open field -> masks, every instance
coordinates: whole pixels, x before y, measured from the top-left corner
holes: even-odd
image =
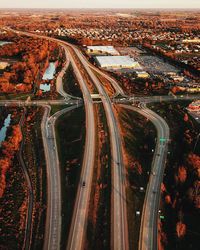
[[[63,87],[65,92],[73,96],[82,97],[82,93],[79,86],[78,82],[73,71],[73,69],[71,63],[70,63],[68,68],[63,78]]]

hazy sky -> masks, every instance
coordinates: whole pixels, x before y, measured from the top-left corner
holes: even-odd
[[[200,8],[200,0],[0,0],[0,8],[155,8],[153,7],[162,8]]]

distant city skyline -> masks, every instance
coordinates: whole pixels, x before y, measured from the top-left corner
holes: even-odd
[[[112,0],[108,1],[106,0],[102,0],[97,2],[93,0],[75,0],[71,1],[67,0],[47,0],[43,1],[39,0],[30,1],[24,0],[19,0],[15,1],[11,0],[1,0],[0,4],[0,8],[200,8],[200,1],[198,0],[174,0],[136,0],[138,1],[130,0]]]

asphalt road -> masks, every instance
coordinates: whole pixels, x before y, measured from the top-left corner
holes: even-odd
[[[123,90],[119,85],[117,81],[113,78],[111,77],[107,74],[103,72],[94,66],[93,65],[89,65],[91,69],[99,74],[108,80],[112,85],[115,90],[115,95],[113,96],[116,96],[120,94],[120,95],[125,97],[126,96]]]
[[[183,100],[194,100],[199,99],[199,95],[183,95],[181,96],[177,96],[177,99],[172,96],[153,96],[149,97],[143,96],[145,97],[137,96],[133,97],[129,98],[129,97],[116,98],[112,98],[112,103],[121,104],[131,104],[135,102],[151,103],[162,102],[178,101]],[[51,105],[62,105],[69,104],[71,105],[83,103],[82,99],[74,100],[76,99],[71,99],[69,100],[34,100],[30,101],[18,100],[0,100],[0,106],[32,106]]]
[[[68,67],[69,63],[67,61],[65,65],[60,73],[57,78],[56,85],[57,90],[66,100],[45,100],[39,101],[37,100],[33,101],[11,100],[0,100],[0,106],[44,106],[45,110],[41,126],[47,168],[48,192],[48,201],[47,208],[46,225],[44,245],[44,249],[56,250],[60,248],[61,232],[61,187],[58,155],[54,127],[56,119],[61,115],[66,112],[78,107],[82,105],[82,101],[81,98],[77,98],[69,95],[63,90],[63,84],[62,79]],[[22,158],[21,153],[19,156],[28,182],[29,192],[29,205],[27,215],[27,226],[25,234],[25,249],[30,249],[31,233],[32,212],[33,206],[33,194],[31,188],[31,183]],[[51,107],[47,105],[62,105],[64,104],[76,105],[62,110],[58,112],[50,118],[49,117]],[[68,100],[72,98],[74,100]]]
[[[93,102],[89,91],[87,85],[84,81],[82,76],[73,58],[69,52],[69,57],[75,72],[76,76],[81,88],[85,105],[86,117],[86,139],[84,152],[84,156],[81,174],[81,181],[78,189],[70,231],[68,240],[67,249],[81,249],[84,243],[85,233],[86,233],[87,215],[89,204],[92,180],[94,163],[95,153],[95,126],[94,113]],[[47,212],[47,217],[49,221],[46,226],[45,236],[45,240],[44,249],[59,249],[60,236],[59,215],[54,217],[52,213],[56,214],[58,209],[57,206],[53,206]],[[53,38],[39,36],[31,33],[15,31],[12,31],[20,34],[29,36],[54,41],[61,45],[66,50],[67,48],[65,43]],[[57,193],[54,188],[61,184],[59,183],[55,183],[50,181],[49,183],[51,196],[55,196]],[[50,155],[48,151],[49,146],[44,139],[44,144],[46,159],[47,162],[49,162]],[[44,129],[45,124],[45,120],[47,116],[48,111],[45,111],[45,113],[42,124],[43,138],[45,138]],[[51,167],[47,163],[47,168],[49,171],[48,177],[52,179]],[[48,103],[52,105],[52,101],[47,102],[40,102],[40,104],[47,105]],[[82,188],[82,181],[85,181],[86,185],[85,188]],[[60,101],[54,101],[54,104],[63,103]],[[57,161],[57,159],[51,159],[51,163]],[[39,102],[35,102],[35,106],[39,104]],[[48,200],[48,204],[52,204],[50,200]]]
[[[111,101],[107,93],[103,87],[101,83],[92,71],[88,62],[79,51],[77,48],[73,48],[75,52],[85,68],[87,72],[90,76],[98,91],[101,97],[102,102],[105,110],[109,131],[111,145],[112,165],[112,207],[111,209],[112,213],[111,228],[112,226],[111,233],[111,245],[112,249],[120,250],[124,249],[128,249],[128,231],[127,222],[126,203],[125,180],[125,171],[123,163],[122,151],[122,147],[120,134],[116,119],[114,113]]]
[[[59,43],[62,47],[63,45],[66,53],[67,56],[67,54],[69,55],[66,47],[64,46],[68,46],[74,49],[74,51],[79,53],[83,59],[84,58],[85,58],[81,51],[80,51],[73,45],[64,41],[62,41],[58,39],[46,36],[44,36],[36,34],[26,32],[18,31],[17,31],[10,29],[11,30],[19,34],[35,37],[42,39],[45,39],[53,41]],[[119,95],[126,96],[122,88],[121,88],[116,80],[100,70],[98,68],[91,64],[86,60],[88,66],[93,70],[97,72],[109,81],[112,85],[116,92],[115,96]],[[5,30],[10,28],[4,27],[4,28]],[[67,61],[67,65],[69,62],[70,61]],[[60,92],[59,88],[58,91],[59,92]],[[69,96],[71,95],[66,94]],[[61,74],[62,76],[62,73]]]
[[[67,101],[62,100],[58,100],[50,101],[52,100],[36,101],[30,101],[30,102],[15,100],[3,100],[5,101],[0,101],[0,105],[5,106],[5,104],[9,106],[14,104],[20,106],[39,105],[37,106],[44,105],[61,105],[65,104],[66,102]],[[135,97],[134,100],[137,101],[143,101],[146,103],[154,102],[167,101],[188,100],[197,99],[199,95],[194,95],[190,96],[186,95],[181,96],[183,97],[178,96],[180,97],[175,98],[171,96],[167,96],[145,97]],[[153,236],[151,232],[147,234],[145,230],[143,230],[143,234],[142,232],[143,237],[147,237],[147,235],[149,235],[147,240],[150,240],[156,242],[155,237],[156,239],[157,229],[152,230],[153,227],[149,227],[149,230],[155,234]],[[80,243],[79,246],[83,245],[82,244],[85,232],[84,231],[86,226],[84,223],[84,227],[81,228],[84,229],[81,233],[82,241],[76,241]],[[70,102],[67,102],[68,103],[74,104],[78,105],[82,103],[81,101],[74,100],[70,100]],[[141,249],[157,249],[155,248],[145,248],[141,244]],[[114,221],[118,221],[119,217],[117,214],[117,220],[116,219],[116,217],[112,217]],[[78,195],[81,200],[82,195],[79,189],[79,193]],[[116,189],[116,193],[120,194],[119,187]],[[144,222],[147,219],[143,219],[143,227],[140,228],[145,228]],[[73,239],[77,232],[77,230],[72,231],[74,232],[74,237],[71,236]],[[119,160],[112,160],[116,163],[122,161],[118,159]],[[149,206],[144,210],[146,211],[150,211]],[[78,208],[76,211],[76,216],[78,219]],[[159,198],[155,198],[158,200],[157,204],[157,208],[159,203]],[[82,218],[86,216],[87,212],[83,215],[82,213]],[[123,100],[124,101],[129,102],[127,98]],[[156,222],[154,228],[158,228]],[[102,98],[106,98],[104,93],[100,93],[105,97]],[[111,128],[110,126],[110,130],[114,131],[113,127]],[[140,242],[145,242],[144,238],[143,240],[140,240]],[[116,211],[115,207],[111,208],[115,211]],[[117,209],[118,213],[120,213],[120,209]],[[157,218],[157,214],[156,216],[150,218]],[[152,201],[152,197],[148,199]],[[149,247],[152,243],[148,243]],[[72,250],[74,245],[74,243],[71,248]],[[160,197],[158,196],[153,195],[156,197]],[[83,179],[81,180],[85,179],[87,178],[81,178]],[[159,194],[159,189],[157,189]],[[144,115],[144,112],[141,113]],[[143,217],[146,218],[146,215]],[[54,248],[50,248],[48,249],[52,249]],[[134,107],[131,108],[134,109]],[[81,204],[84,202],[80,203]],[[119,243],[114,243],[117,244]]]
[[[31,101],[17,100],[0,100],[0,106],[34,106],[51,105],[76,105],[83,104],[83,101],[81,100],[35,100]]]
[[[86,139],[84,152],[84,156],[80,180],[80,184],[78,188],[75,204],[73,216],[68,239],[67,249],[81,249],[84,243],[85,235],[86,232],[87,216],[89,205],[89,201],[90,197],[92,180],[94,163],[95,153],[95,128],[94,111],[92,99],[89,91],[76,64],[70,54],[68,54],[78,81],[82,90],[83,94],[83,98],[85,103],[86,119],[86,128],[87,126],[86,135]],[[56,207],[53,207],[51,211],[50,218],[50,227],[51,231],[47,233],[50,240],[54,234],[51,230],[57,229],[56,216],[54,222],[54,216],[51,214],[56,212]],[[55,237],[55,242],[60,242],[60,227],[57,233],[57,237]],[[52,242],[48,242],[48,246],[44,245],[44,249],[54,249],[51,243]],[[82,185],[83,180],[87,184],[83,189]],[[56,190],[52,190],[51,193],[54,194]],[[77,106],[79,102],[82,103],[81,101],[76,101]],[[51,187],[55,187],[55,182]]]
[[[78,189],[75,203],[73,216],[68,239],[67,250],[78,250],[83,248],[86,231],[87,225],[87,219],[91,189],[95,156],[95,143],[96,139],[95,132],[95,126],[94,111],[93,102],[88,88],[73,58],[68,51],[68,56],[71,62],[77,79],[80,85],[83,95],[85,105],[86,119],[86,140],[85,144],[84,157],[82,165],[82,169],[80,179],[80,183]],[[85,182],[85,187],[83,187],[83,182]]]
[[[121,141],[110,98],[93,72],[96,68],[91,69],[92,67],[76,47],[68,43],[52,38],[40,36],[24,32],[18,32],[18,33],[50,40],[57,42],[66,49],[69,45],[75,52],[97,88],[101,97],[105,110],[109,128],[111,141],[112,163],[112,167],[113,171],[112,176],[112,181],[113,187],[112,198],[113,204],[112,209],[113,213],[112,222],[112,249],[128,249],[128,238],[126,211],[126,205],[124,171],[121,146]],[[91,187],[92,170],[94,151],[90,145],[94,146],[94,138],[95,132],[94,126],[93,107],[90,94],[82,77],[72,57],[69,52],[69,56],[73,66],[77,78],[82,88],[86,110],[86,119],[87,129],[90,129],[91,135],[86,135],[86,144],[83,168],[81,175],[81,181],[86,181],[86,187],[84,188],[80,186],[78,190],[74,214],[73,217],[67,249],[81,249],[83,245],[83,241],[86,227],[86,219],[89,200],[89,191]],[[142,218],[142,223],[140,237],[140,249],[157,249],[157,213],[160,195],[160,185],[164,168],[167,147],[167,143],[164,144],[157,141],[156,152],[158,153],[154,155],[154,159],[152,163],[152,172],[146,195],[144,208]],[[117,103],[144,102],[146,103],[179,100],[190,100],[198,98],[200,95],[192,96],[184,95],[179,97],[169,96],[141,97],[125,97],[118,100],[112,100]],[[152,121],[156,126],[158,133],[158,138],[162,137],[169,138],[169,133],[167,125],[162,118],[142,105],[138,111]],[[112,82],[117,94],[118,93],[122,93],[118,86]],[[88,151],[89,147],[92,151]]]
[[[115,95],[113,96],[116,96],[120,94],[122,96],[126,97],[126,96],[123,90],[115,79],[110,76],[104,72],[100,70],[92,64],[87,60],[85,60],[87,64],[90,68],[91,69],[99,74],[108,80],[111,84],[115,90]],[[85,58],[82,52],[80,50],[79,53],[81,56],[81,57],[85,59]],[[75,49],[75,46],[74,47]]]
[[[66,49],[69,45],[77,55],[93,81],[102,97],[102,101],[104,106],[108,122],[110,133],[113,171],[112,176],[112,183],[113,187],[112,198],[113,202],[112,235],[112,245],[114,249],[128,249],[128,237],[126,213],[125,176],[122,156],[121,141],[119,132],[113,111],[111,101],[109,97],[99,81],[91,70],[87,60],[83,56],[77,48],[65,42],[52,38],[46,37],[46,39],[58,42],[61,45]],[[86,123],[87,129],[86,144],[81,176],[81,180],[86,182],[86,188],[79,187],[77,195],[72,223],[69,236],[67,249],[77,250],[82,248],[83,243],[83,239],[85,235],[86,223],[92,179],[93,167],[94,161],[95,129],[94,122],[94,115],[92,99],[90,94],[79,70],[73,58],[69,52],[69,57],[82,90],[86,109]],[[26,32],[17,32],[25,35],[32,36],[44,39],[44,37]]]
[[[140,231],[139,246],[139,250],[154,250],[158,249],[157,240],[157,234],[158,214],[160,198],[160,194],[161,184],[163,177],[167,155],[168,144],[169,138],[169,128],[165,120],[151,110],[148,109],[144,103],[140,103],[140,108],[136,108],[132,106],[120,105],[121,107],[132,110],[139,113],[149,119],[155,126],[157,130],[157,142],[153,159],[152,164],[151,171],[145,197],[142,214]],[[164,138],[165,141],[160,141],[161,138]]]
[[[130,104],[134,102],[150,103],[157,102],[168,102],[173,101],[188,100],[192,100],[199,99],[199,97],[200,95],[190,95],[184,94],[186,95],[178,95],[175,97],[170,95],[160,96],[133,96],[118,98],[113,99],[113,102],[121,104]]]
[[[66,61],[64,66],[60,72],[56,80],[56,91],[67,100],[74,99],[78,100],[82,100],[82,98],[73,96],[65,92],[63,88],[63,78],[65,74],[67,69],[68,69],[70,61],[68,56],[68,52],[66,48],[64,48],[66,57]]]
[[[61,229],[61,188],[59,159],[58,155],[56,139],[55,130],[55,123],[58,118],[65,113],[77,108],[76,105],[69,107],[57,112],[49,118],[50,110],[50,106],[44,106],[45,110],[41,126],[44,147],[47,167],[48,187],[48,203],[47,210],[46,227],[45,240],[44,249],[50,249],[55,250],[60,249]]]
[[[50,249],[55,250],[60,248],[60,240],[61,218],[61,193],[60,182],[59,161],[58,156],[56,148],[56,140],[54,135],[54,131],[53,120],[49,122],[48,121],[50,113],[50,106],[44,106],[45,110],[41,126],[42,135],[46,161],[47,170],[48,190],[47,198],[48,196],[47,209],[46,224],[44,244],[44,249]]]

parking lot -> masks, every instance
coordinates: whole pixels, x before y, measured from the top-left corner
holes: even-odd
[[[140,55],[142,56],[138,56],[134,59],[137,61],[143,66],[144,70],[148,71],[150,73],[154,73],[158,74],[172,72],[177,73],[180,71],[176,67],[166,62],[160,58],[156,56],[146,55]]]

